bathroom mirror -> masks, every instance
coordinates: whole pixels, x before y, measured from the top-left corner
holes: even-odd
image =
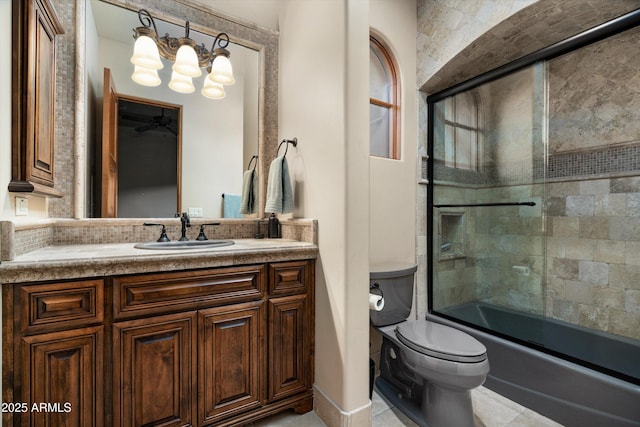
[[[257,169],[260,178],[258,200],[263,200],[264,181],[262,167],[272,151],[268,147],[277,137],[277,130],[271,127],[265,132],[264,120],[275,120],[276,104],[265,105],[265,93],[277,92],[277,73],[265,73],[265,66],[273,65],[277,58],[277,35],[273,32],[235,23],[191,3],[180,6],[180,16],[176,17],[177,10],[156,10],[157,3],[134,5],[129,2],[92,0],[86,3],[85,20],[85,56],[84,60],[87,114],[86,119],[86,178],[83,216],[100,217],[100,179],[98,161],[102,127],[103,70],[108,67],[118,95],[180,106],[182,110],[179,134],[181,151],[178,155],[178,209],[210,218],[223,216],[223,195],[241,195],[242,177],[253,155],[259,157]],[[133,66],[129,60],[134,48],[133,28],[141,26],[137,12],[140,7],[152,13],[159,35],[184,36],[186,19],[190,21],[189,37],[209,50],[217,33],[226,32],[232,41],[229,45],[236,83],[225,87],[226,98],[214,100],[201,96],[200,91],[206,72],[200,78],[194,78],[195,92],[188,94],[175,93],[167,87],[171,74],[171,63],[163,58],[164,68],[158,72],[163,83],[155,87],[140,86],[131,80]],[[145,126],[142,122],[135,127],[148,130],[145,134],[158,133],[158,140],[170,128]],[[117,217],[168,216],[164,211],[158,215],[126,214],[134,209],[118,209]],[[127,186],[131,189],[131,183],[121,182]],[[74,208],[77,217],[80,209]],[[141,195],[146,191],[139,189]]]

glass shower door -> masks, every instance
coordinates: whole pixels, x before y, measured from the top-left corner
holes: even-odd
[[[545,226],[544,217],[546,133],[545,118],[545,65],[539,63],[503,78],[445,98],[433,104],[433,178],[430,201],[432,228],[432,279],[431,310],[523,341],[542,342],[543,329],[540,321],[545,312],[544,282],[545,264]],[[525,315],[517,322],[513,321],[511,315],[515,313]]]

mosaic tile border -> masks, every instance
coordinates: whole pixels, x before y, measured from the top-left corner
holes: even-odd
[[[635,175],[640,174],[640,141],[629,144],[593,149],[588,149],[566,153],[551,154],[546,165],[543,159],[525,160],[524,161],[487,165],[482,172],[446,167],[442,161],[434,161],[434,173],[436,181],[441,182],[464,184],[471,184],[481,186],[506,185],[516,185],[543,182],[546,170],[546,180],[599,178],[623,175]]]

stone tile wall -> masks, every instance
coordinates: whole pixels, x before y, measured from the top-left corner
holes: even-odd
[[[546,312],[549,316],[591,328],[633,338],[640,340],[640,176],[624,177],[553,183],[548,185],[549,206],[548,213]]]
[[[598,179],[554,182],[546,184],[474,189],[440,185],[437,192],[440,203],[452,202],[480,203],[492,201],[533,200],[537,206],[465,208],[467,244],[465,258],[439,261],[434,257],[435,283],[434,308],[440,308],[479,300],[521,311],[544,315],[590,328],[640,340],[640,176]]]

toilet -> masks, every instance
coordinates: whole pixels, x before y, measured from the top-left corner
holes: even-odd
[[[370,293],[383,296],[384,304],[379,311],[370,310],[371,324],[382,333],[383,340],[380,355],[380,374],[375,383],[377,390],[420,426],[436,427],[447,426],[474,427],[474,419],[470,391],[483,384],[489,371],[489,363],[484,345],[471,336],[457,329],[425,320],[408,320],[412,305],[414,277],[417,265],[391,265],[372,266],[370,274]]]

